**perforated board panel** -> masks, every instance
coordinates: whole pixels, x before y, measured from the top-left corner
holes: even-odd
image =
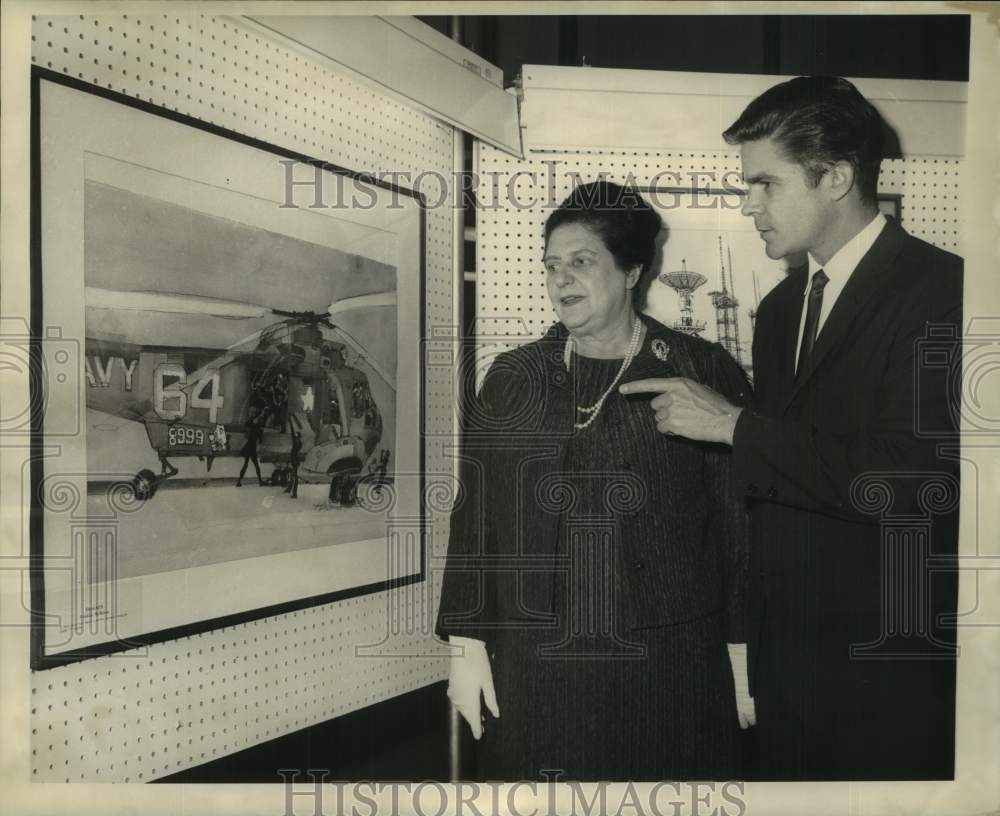
[[[698,173],[698,185],[719,187],[728,172],[740,173],[739,152],[578,151],[564,152],[529,152],[523,161],[486,145],[478,145],[477,158],[480,182],[476,253],[478,326],[482,342],[480,349],[480,372],[493,352],[540,336],[555,319],[545,288],[542,266],[544,222],[550,212],[571,190],[577,178],[587,182],[602,174],[619,184],[629,180],[640,186],[669,184],[678,177],[657,174],[677,174],[689,186],[694,173]],[[961,177],[961,159],[917,156],[883,162],[879,192],[902,194],[901,223],[914,236],[959,254],[958,194]],[[711,328],[703,336],[714,340]]]
[[[37,781],[149,781],[435,682],[446,676],[446,661],[429,637],[440,573],[431,566],[428,581],[396,590],[317,607],[36,673],[31,681],[32,780]],[[451,179],[453,130],[384,97],[248,29],[235,19],[183,13],[166,15],[37,17],[32,26],[32,63],[358,172],[426,174],[428,199],[440,199],[439,178]],[[446,362],[454,333],[452,208],[428,208],[426,226],[427,337],[436,338]],[[451,364],[427,365],[426,407],[428,473],[450,474],[453,462],[445,454],[454,422]],[[442,556],[445,548],[449,497],[439,490],[430,497],[428,553]]]
[[[883,162],[879,187],[880,192],[902,194],[901,224],[910,234],[948,251],[961,255],[959,219],[959,194],[963,162],[957,158],[914,156]]]

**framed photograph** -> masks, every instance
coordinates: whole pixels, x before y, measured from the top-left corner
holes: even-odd
[[[33,400],[38,409],[33,418],[31,561],[33,668],[42,668],[423,580],[423,374],[420,350],[424,327],[424,204],[418,194],[37,68],[33,74],[32,281]]]

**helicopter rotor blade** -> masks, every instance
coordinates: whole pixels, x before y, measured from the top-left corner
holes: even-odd
[[[372,293],[339,299],[331,304],[327,312],[328,317],[332,317],[337,314],[362,308],[389,306],[395,306],[397,303],[396,290]]]
[[[294,317],[301,313],[273,309],[255,304],[209,297],[165,292],[115,290],[92,286],[85,286],[85,301],[88,306],[107,309],[186,314],[197,314],[228,319],[246,319],[261,318],[273,313],[282,316]],[[338,300],[331,304],[326,313],[330,316],[360,308],[396,305],[396,291],[360,295]]]
[[[285,317],[282,321],[254,332],[227,347],[221,356],[188,377],[197,382],[201,376],[224,367],[238,359],[241,354],[254,351],[264,335],[284,331],[290,332],[297,323],[317,323],[334,332],[375,370],[390,387],[396,388],[395,377],[370,356],[365,347],[347,331],[331,322],[330,317],[359,309],[396,306],[397,302],[396,291],[378,292],[344,298],[333,302],[326,313],[290,312],[237,301],[191,295],[145,291],[124,291],[92,286],[85,286],[85,304],[92,308],[173,314],[196,315],[235,320],[258,319],[273,315]]]
[[[85,286],[85,302],[87,306],[118,310],[203,315],[225,319],[250,319],[264,317],[271,313],[270,309],[253,304],[214,298],[180,294],[145,291],[123,291],[91,286]]]

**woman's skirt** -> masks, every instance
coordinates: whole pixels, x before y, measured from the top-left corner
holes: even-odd
[[[477,746],[478,780],[592,781],[721,780],[740,778],[740,742],[733,681],[725,642],[723,614],[674,625],[630,631],[618,636],[565,637],[570,622],[561,629],[517,629],[501,632],[490,645],[493,675],[501,717],[497,719],[486,713],[485,734]]]

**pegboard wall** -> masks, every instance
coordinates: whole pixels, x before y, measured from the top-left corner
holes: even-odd
[[[431,637],[440,572],[431,563],[426,582],[278,616],[31,674],[32,780],[54,782],[146,782],[444,679],[447,661]],[[440,178],[452,179],[454,129],[381,95],[234,19],[181,12],[167,15],[61,16],[33,18],[31,63],[357,172],[425,174],[438,187],[424,190],[429,200],[440,200]],[[443,206],[427,209],[425,254],[427,335],[448,351],[455,335],[452,208]],[[454,420],[452,367],[428,365],[425,403],[427,471],[430,475],[452,473],[453,458],[446,455]],[[448,497],[430,496],[428,554],[436,564],[446,551]]]
[[[556,319],[546,292],[542,263],[544,222],[550,212],[571,190],[576,179],[589,182],[603,174],[610,180],[622,183],[630,178],[640,186],[650,185],[658,174],[672,173],[687,181],[697,172],[700,186],[718,186],[727,172],[740,173],[739,151],[616,151],[528,152],[523,161],[486,145],[478,145],[477,158],[481,206],[477,215],[477,326],[483,342],[481,356],[541,336]],[[961,159],[917,156],[883,162],[879,192],[902,194],[901,223],[910,234],[961,255],[958,217]],[[714,340],[711,329],[704,336]]]

